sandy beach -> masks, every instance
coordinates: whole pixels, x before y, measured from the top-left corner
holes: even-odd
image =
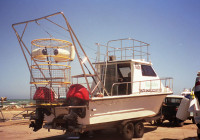
[[[29,128],[29,119],[27,118],[23,118],[22,115],[27,113],[25,111],[14,119],[11,118],[24,110],[6,110],[8,111],[3,111],[3,115],[7,120],[4,122],[0,122],[0,139],[3,140],[52,140],[57,139],[64,140],[68,139],[67,137],[62,130],[50,130],[50,132],[49,133],[47,129],[43,129],[43,128],[36,132],[32,132],[32,128]],[[164,124],[160,126],[152,125],[149,123],[144,123],[145,127],[145,133],[143,137],[144,138],[134,138],[132,139],[141,140],[197,140],[196,134],[197,128],[195,124],[194,123],[193,125],[191,120],[186,120],[184,126],[182,127],[172,127],[168,121],[164,122]],[[90,136],[86,137],[82,137],[79,139],[84,140],[103,140],[101,139],[108,140],[121,140],[122,138],[117,134],[115,129],[109,129],[96,133],[92,133]],[[0,113],[0,118],[2,118],[1,114]]]

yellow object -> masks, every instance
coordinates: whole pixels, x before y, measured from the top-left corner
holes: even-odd
[[[49,81],[41,81],[39,82],[30,82],[30,84],[35,84],[48,85],[46,84],[54,83],[56,85],[71,84],[71,82],[61,82],[51,81],[53,82]]]
[[[191,99],[194,99],[195,97],[193,89],[191,92]]]
[[[57,48],[60,47],[58,48],[71,47],[72,45],[72,43],[68,41],[59,39],[45,38],[47,39],[36,39],[32,41],[31,42],[32,45],[39,47],[53,48]]]

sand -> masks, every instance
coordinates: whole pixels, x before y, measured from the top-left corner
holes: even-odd
[[[19,115],[17,119],[12,120],[13,115],[18,114],[22,111],[17,111],[11,110],[13,111],[3,111],[4,116],[6,117],[7,121],[3,122],[0,122],[0,139],[3,140],[53,140],[57,139],[61,140],[65,140],[68,138],[67,137],[62,130],[50,130],[50,132],[49,133],[47,129],[43,129],[43,128],[36,132],[32,132],[32,128],[29,128],[29,120]],[[189,140],[197,140],[196,134],[197,128],[195,124],[192,124],[192,121],[188,120],[186,120],[184,126],[182,127],[173,127],[169,122],[165,121],[163,125],[160,126],[152,125],[149,123],[144,123],[145,127],[145,133],[143,137],[144,138],[138,138],[135,140]],[[83,137],[79,139],[83,140],[121,140],[122,138],[116,133],[115,129],[108,129],[97,133],[93,133],[88,137]],[[2,118],[1,114],[0,113],[0,118]]]

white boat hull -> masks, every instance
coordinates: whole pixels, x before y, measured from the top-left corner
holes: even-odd
[[[159,111],[161,106],[164,99],[169,93],[161,94],[162,93],[145,94],[147,93],[143,94],[139,94],[123,96],[115,96],[109,97],[111,96],[100,98],[94,98],[90,100],[88,109],[86,109],[86,117],[82,119],[80,117],[78,121],[80,123],[78,124],[88,125],[102,123],[111,122],[129,119],[141,118],[150,117],[156,115]]]

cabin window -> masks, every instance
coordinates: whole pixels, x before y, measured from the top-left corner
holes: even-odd
[[[156,77],[157,76],[152,67],[148,65],[141,65],[142,71],[142,75],[145,76],[151,76]]]
[[[181,102],[182,98],[165,98],[165,103],[170,104],[170,103],[174,104],[178,103],[179,105]]]
[[[107,65],[107,69],[106,73],[105,86],[106,90],[110,93],[111,91],[112,85],[117,82],[117,70],[116,72],[117,65],[115,64],[110,64],[112,65]],[[102,82],[104,79],[106,67],[105,65],[102,65],[101,68],[102,78]],[[116,93],[116,86],[113,90],[113,93]]]
[[[118,78],[121,78],[123,80],[118,82],[123,82],[121,81],[125,82],[131,82],[131,68],[129,63],[124,63],[126,64],[119,64],[117,65],[118,71]]]
[[[131,77],[130,74],[131,74],[131,70],[130,67],[121,67],[123,68],[119,68],[120,72],[122,76],[122,77],[127,78],[127,77]]]

